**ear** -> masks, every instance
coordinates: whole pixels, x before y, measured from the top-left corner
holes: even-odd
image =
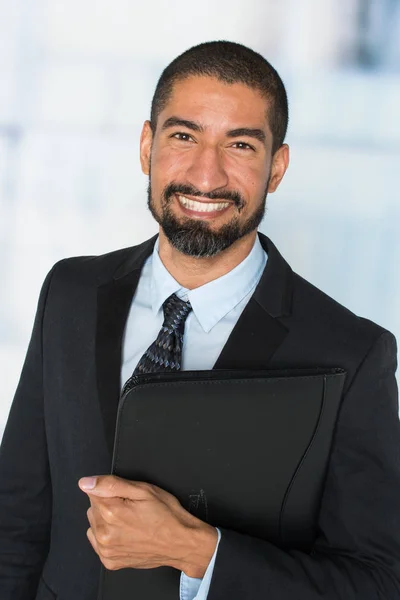
[[[143,126],[140,141],[140,158],[141,166],[142,170],[145,175],[149,175],[150,169],[150,161],[151,151],[153,136],[150,124],[150,121],[146,120]]]
[[[289,163],[289,147],[287,144],[283,144],[275,153],[272,160],[271,173],[270,180],[268,188],[268,193],[272,193],[276,191],[288,167]]]

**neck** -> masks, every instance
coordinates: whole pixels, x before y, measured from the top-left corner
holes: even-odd
[[[162,262],[168,271],[182,287],[189,289],[194,289],[201,286],[222,276],[231,271],[247,257],[253,248],[257,235],[257,231],[252,232],[231,245],[230,247],[213,257],[201,258],[196,258],[185,255],[172,246],[160,227],[159,236],[159,255]]]

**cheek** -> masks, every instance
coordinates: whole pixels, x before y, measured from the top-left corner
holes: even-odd
[[[184,176],[188,168],[188,162],[189,158],[188,153],[176,152],[170,148],[163,148],[163,149],[156,150],[152,156],[152,175],[153,173],[153,168],[157,174],[157,178],[163,181],[170,182],[174,179],[182,179]]]
[[[266,187],[268,178],[268,174],[265,170],[264,166],[262,170],[259,166],[250,166],[246,170],[242,172],[241,185],[250,201],[251,204],[253,200],[258,201],[260,197],[264,192]]]
[[[166,186],[171,181],[170,172],[170,168],[167,157],[159,152],[153,152],[151,158],[151,185],[153,197],[155,200],[159,197],[163,190]]]
[[[164,151],[160,151],[152,153],[151,168],[151,184],[153,201],[157,205],[161,200],[164,191],[168,185],[172,183],[184,184],[188,181],[186,177],[187,167],[184,158],[172,152]]]

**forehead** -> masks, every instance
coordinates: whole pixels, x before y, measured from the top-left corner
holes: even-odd
[[[171,95],[166,105],[159,115],[159,123],[165,121],[169,116],[174,115],[181,118],[200,122],[205,127],[219,125],[220,128],[251,127],[258,127],[270,132],[267,120],[268,110],[268,101],[260,92],[242,83],[225,83],[213,77],[201,76],[193,76],[176,82],[173,87]]]

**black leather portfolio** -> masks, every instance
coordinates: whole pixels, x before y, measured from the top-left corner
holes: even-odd
[[[127,479],[152,483],[172,493],[188,511],[212,525],[230,529],[266,540],[284,549],[300,549],[307,552],[312,548],[325,476],[346,373],[341,368],[281,371],[183,371],[176,373],[158,373],[133,377],[125,387],[119,403],[112,468],[112,473]],[[99,600],[179,600],[180,571],[172,568],[106,570],[101,567]]]

